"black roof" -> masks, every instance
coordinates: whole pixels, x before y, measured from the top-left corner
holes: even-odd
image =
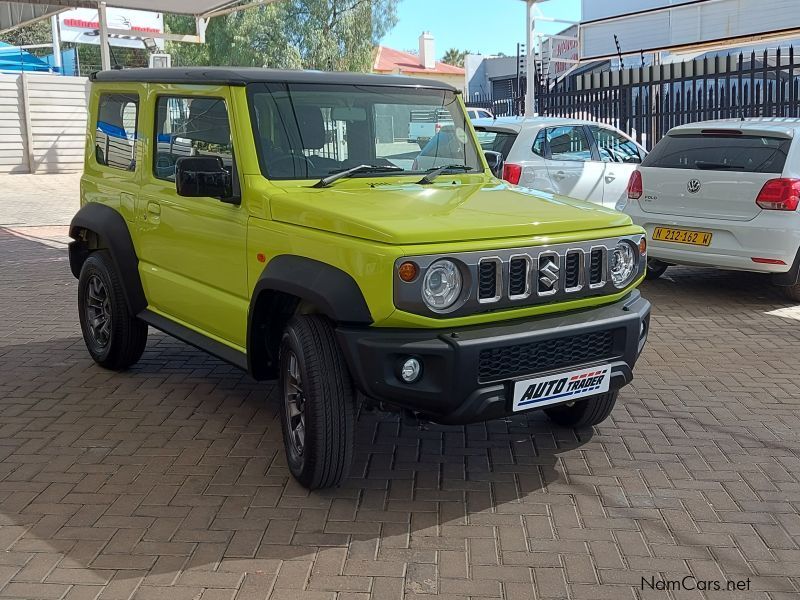
[[[396,75],[363,74],[359,73],[267,69],[248,67],[186,67],[184,68],[136,68],[101,71],[92,73],[90,80],[101,82],[181,83],[186,84],[227,85],[241,86],[254,82],[301,83],[337,84],[348,85],[370,85],[402,87],[421,87],[457,91],[453,86],[439,81]]]

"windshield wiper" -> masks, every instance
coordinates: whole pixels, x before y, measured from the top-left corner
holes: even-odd
[[[377,172],[375,173],[386,172],[390,172],[405,171],[401,167],[389,165],[380,166],[378,165],[369,165],[364,164],[334,173],[333,174],[323,178],[311,187],[318,188],[322,188],[327,187],[340,179],[346,178],[358,173]]]
[[[452,165],[447,165],[428,171],[424,177],[417,182],[417,184],[422,185],[431,184],[440,175],[449,171],[462,171],[462,172],[471,170],[471,167],[461,164],[454,164]]]

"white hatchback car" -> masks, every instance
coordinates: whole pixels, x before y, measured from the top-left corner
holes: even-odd
[[[737,270],[771,273],[775,284],[782,286],[791,299],[800,300],[798,277],[800,238],[800,143],[794,143],[800,136],[800,119],[766,118],[699,122],[673,128],[654,148],[630,179],[626,196],[617,207],[646,229],[649,241],[649,278],[659,277],[670,264],[706,266]]]
[[[610,126],[582,120],[537,117],[527,118],[479,119],[472,122],[484,150],[500,151],[505,160],[503,178],[521,186],[586,200],[612,208],[625,196],[627,183],[631,174],[647,152],[633,140],[622,132]]]

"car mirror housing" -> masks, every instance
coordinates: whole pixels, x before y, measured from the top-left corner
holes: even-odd
[[[495,177],[502,178],[504,163],[504,158],[501,153],[493,151],[485,151],[484,154],[489,167],[492,173]]]
[[[181,157],[176,162],[176,188],[178,195],[186,197],[212,197],[231,204],[239,204],[239,198],[235,197],[233,191],[233,183],[231,173],[225,167],[221,157],[199,156],[192,157]]]

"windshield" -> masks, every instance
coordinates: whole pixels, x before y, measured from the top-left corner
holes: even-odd
[[[337,172],[362,165],[389,167],[381,176],[392,176],[423,172],[439,164],[423,167],[415,162],[422,149],[444,126],[453,133],[453,140],[439,151],[447,155],[446,164],[458,163],[468,166],[467,172],[483,172],[483,167],[456,94],[446,90],[394,87],[311,84],[259,83],[247,85],[256,143],[262,173],[269,179],[280,180],[322,178]],[[376,176],[375,169],[355,176]],[[457,158],[452,157],[454,143],[458,147]]]

